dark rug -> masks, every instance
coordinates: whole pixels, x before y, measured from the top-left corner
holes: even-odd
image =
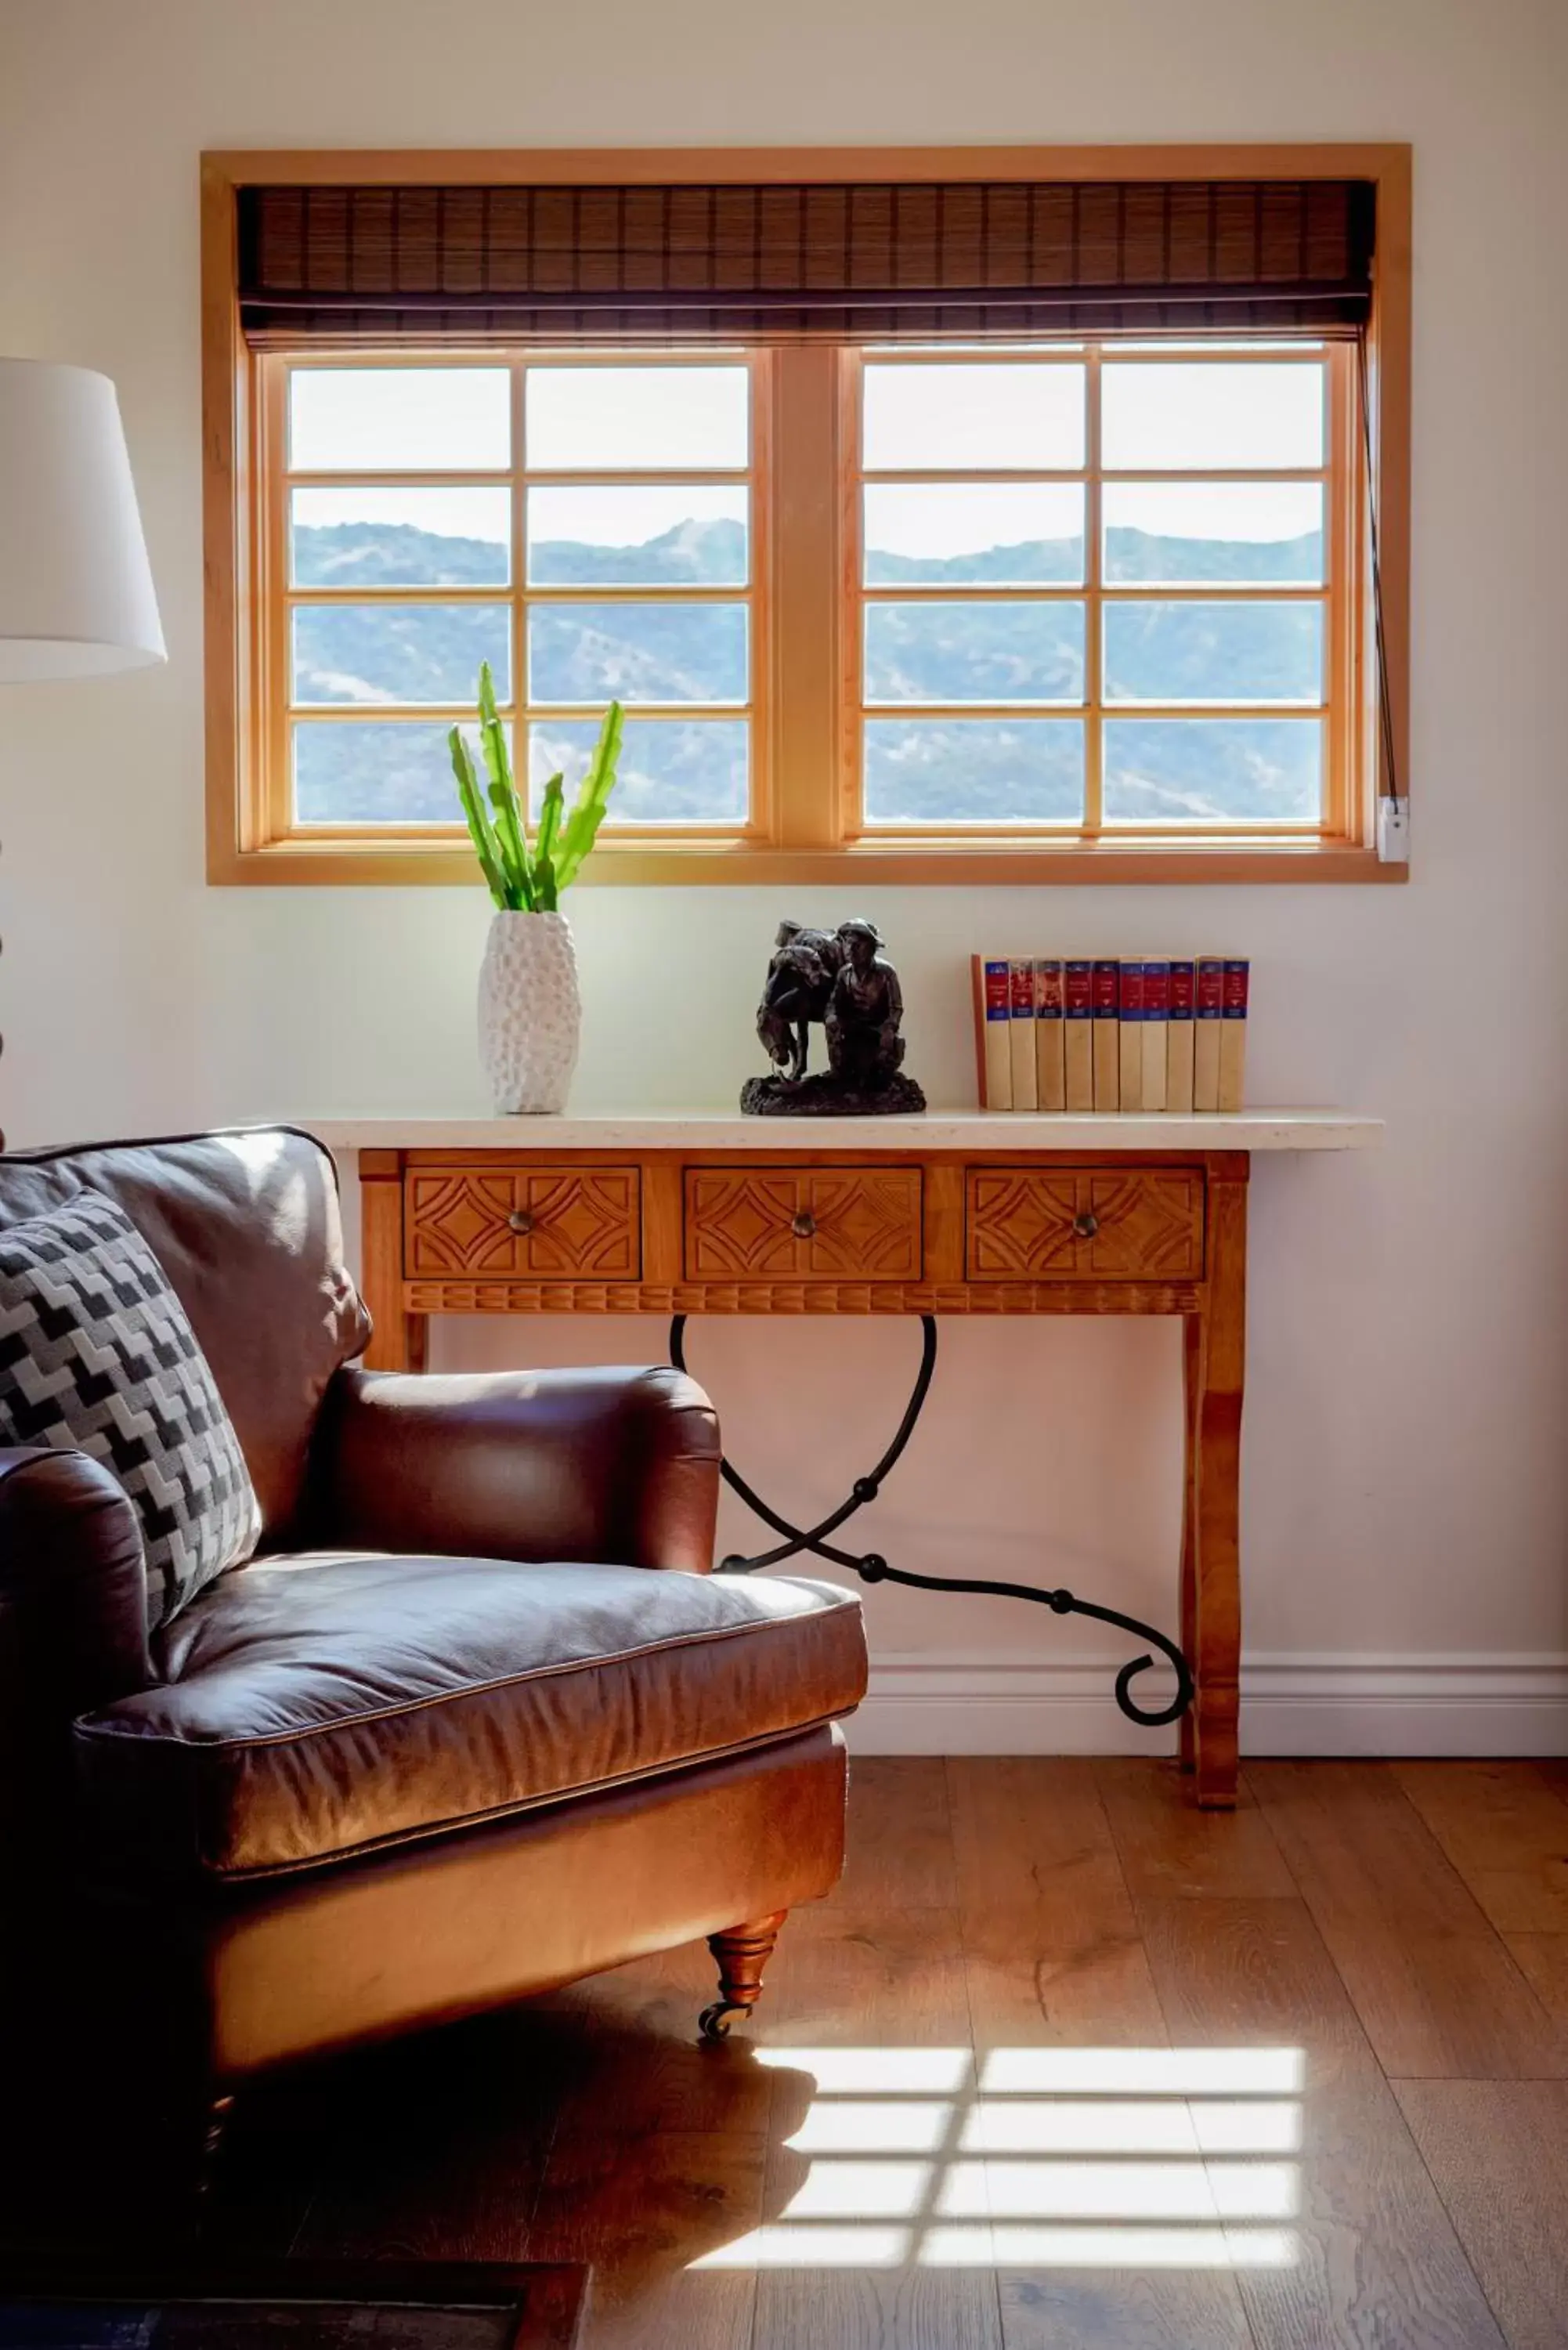
[[[588,2273],[582,2266],[364,2262],[352,2264],[293,2262],[244,2272],[187,2270],[163,2274],[57,2267],[45,2273],[0,2269],[0,2350],[571,2350],[577,2342]]]

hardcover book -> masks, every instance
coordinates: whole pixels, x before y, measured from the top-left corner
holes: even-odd
[[[1194,1107],[1194,1023],[1196,965],[1191,959],[1172,959],[1169,967],[1167,1054],[1166,1110],[1172,1115],[1189,1115]]]
[[[1250,987],[1250,964],[1247,959],[1227,958],[1223,963],[1221,1019],[1220,1024],[1219,1109],[1222,1112],[1238,1112],[1243,1107],[1246,1029]]]
[[[1119,1107],[1123,1113],[1136,1113],[1143,1107],[1143,1050],[1142,1031],[1144,968],[1142,961],[1122,960],[1118,968]]]
[[[1163,1112],[1167,1107],[1167,1038],[1170,963],[1165,959],[1145,959],[1143,965],[1142,1039],[1142,1109],[1146,1112]]]
[[[1011,972],[1007,961],[988,960],[977,955],[971,958],[979,1100],[981,1108],[993,1111],[1012,1109],[1011,1046]]]
[[[1115,958],[1096,958],[1093,965],[1093,1060],[1094,1107],[1097,1113],[1115,1113],[1121,1107],[1119,1076],[1119,964]]]
[[[1012,1107],[1016,1111],[1033,1111],[1038,1106],[1034,1031],[1035,1022],[1034,963],[1032,958],[1013,959],[1010,966],[1010,1048]]]
[[[1035,1044],[1038,1108],[1046,1112],[1061,1112],[1066,1107],[1064,1001],[1064,966],[1059,959],[1038,959],[1035,963]]]
[[[1070,1112],[1089,1112],[1094,1108],[1092,1029],[1092,963],[1086,960],[1067,960],[1064,965],[1064,1090],[1066,1109]]]
[[[1194,1110],[1200,1113],[1217,1112],[1220,1107],[1220,1029],[1222,1024],[1224,964],[1221,958],[1199,957],[1196,962],[1194,1063]]]

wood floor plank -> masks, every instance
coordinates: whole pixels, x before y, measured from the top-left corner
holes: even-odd
[[[541,2002],[355,2055],[330,2068],[333,2113],[321,2123],[316,2189],[292,2247],[296,2255],[323,2259],[504,2260],[519,2258],[544,2172],[558,2095],[578,2053],[563,2023],[564,2005]]]
[[[1137,1925],[1091,1762],[1075,1758],[953,1758],[948,1765],[960,1917],[976,2046],[1046,2043],[1137,2045],[1161,2042],[1164,2026]]]
[[[1483,1911],[1500,1932],[1568,1934],[1568,1804],[1547,1771],[1531,1762],[1408,1762],[1394,1766],[1399,1783]]]
[[[1511,1933],[1503,1937],[1511,1954],[1546,2012],[1560,2028],[1568,2027],[1568,1934],[1530,1934]]]
[[[695,2266],[749,2237],[763,2218],[763,2145],[756,2138],[669,2130],[630,2140],[608,2130],[556,2141],[527,2233],[524,2258],[588,2262],[592,2272],[582,2350],[740,2350],[750,2342],[756,2279],[750,2266]],[[729,2049],[712,2052],[716,2069],[735,2070],[751,2060]]]
[[[930,2148],[902,2145],[902,2124],[912,2106],[923,2107],[944,2142],[957,2130],[972,2095],[971,2037],[961,1937],[955,1910],[923,1907],[898,1914],[866,1913],[838,1899],[805,1916],[784,1996],[761,2030],[778,2085],[763,2194],[769,2233],[759,2268],[753,2350],[1003,2350],[996,2284],[992,2266],[929,2265],[932,2201],[942,2174]],[[835,2142],[845,2120],[855,2122],[846,2144]]]
[[[952,1908],[956,1895],[946,1766],[940,1756],[920,1757],[856,1757],[851,1762],[847,1849],[844,1877],[834,1898],[861,1913],[922,1908]]]
[[[1562,2350],[1568,2327],[1568,2083],[1411,2081],[1394,2084],[1410,2127],[1512,2350]]]
[[[1252,2350],[1253,2339],[1233,2277],[1219,2272],[1195,2274],[1174,2269],[1137,2271],[1131,2267],[1084,2271],[1072,2273],[1002,2272],[999,2278],[1005,2350]]]
[[[1300,2153],[1283,2163],[1286,2208],[1279,2220],[1249,2223],[1259,2265],[1236,2232],[1237,2282],[1259,2350],[1495,2350],[1502,2338],[1305,1904],[1298,1900],[1165,1898],[1138,1904],[1153,1970],[1173,2044],[1201,2049],[1301,2051]],[[1243,2176],[1235,2199],[1244,2206],[1253,2187]],[[1277,2259],[1266,2259],[1270,2232],[1280,2239]],[[1259,2179],[1256,2200],[1266,2207],[1268,2180]]]
[[[1096,1762],[1095,1775],[1129,1888],[1135,1899],[1147,1896],[1293,1897],[1297,1889],[1263,1815],[1244,1785],[1233,1813],[1199,1813],[1192,1802],[1190,1779],[1182,1777],[1176,1763],[1133,1758],[1106,1758]]]
[[[1406,2077],[1532,2077],[1568,2070],[1563,2033],[1542,2004],[1404,1791],[1393,1766],[1377,1762],[1249,1763],[1246,1783],[1260,1801],[1386,2072]]]

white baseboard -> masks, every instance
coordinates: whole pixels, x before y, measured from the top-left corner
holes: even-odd
[[[1305,1756],[1559,1756],[1568,1754],[1568,1655],[1258,1655],[1247,1657],[1242,1667],[1241,1745],[1244,1754]],[[1142,1730],[1126,1721],[1114,1702],[1114,1679],[1125,1652],[1106,1658],[1048,1664],[994,1655],[959,1657],[888,1656],[873,1662],[868,1696],[847,1727],[851,1748],[868,1754],[1160,1753],[1175,1750],[1175,1729]],[[1169,1691],[1169,1676],[1149,1671],[1132,1691],[1148,1704]]]

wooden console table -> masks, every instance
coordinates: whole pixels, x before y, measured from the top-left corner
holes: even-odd
[[[1181,1753],[1203,1808],[1228,1808],[1236,1797],[1240,1651],[1239,1467],[1243,1383],[1247,1184],[1252,1153],[1363,1148],[1380,1138],[1381,1122],[1321,1110],[1199,1118],[970,1115],[878,1120],[749,1120],[732,1116],[334,1122],[316,1129],[342,1158],[357,1151],[363,1211],[363,1286],[377,1328],[366,1359],[374,1368],[423,1368],[430,1316],[440,1314],[1172,1315],[1183,1320],[1187,1469],[1180,1552],[1180,1644],[1195,1670],[1197,1702],[1181,1724]]]

